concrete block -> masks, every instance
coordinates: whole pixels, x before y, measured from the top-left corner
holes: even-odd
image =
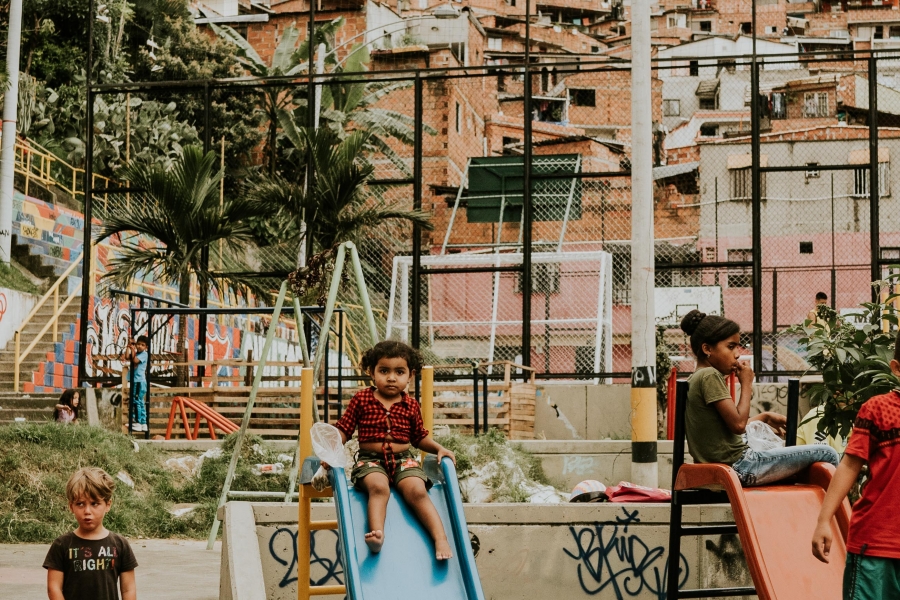
[[[631,440],[630,418],[631,414],[631,405],[630,386],[626,384],[615,384],[611,385],[594,385],[586,386],[586,439],[610,439]]]
[[[535,430],[535,437],[539,439],[560,440],[586,439],[586,385],[547,385],[538,389],[538,395],[536,399]]]
[[[665,596],[665,577],[668,543],[669,506],[661,504],[573,504],[551,505],[512,504],[465,505],[465,513],[485,597],[495,600],[531,600],[535,598],[577,598],[590,596],[605,600],[629,598],[656,600]],[[257,543],[252,550],[259,552],[268,598],[279,600],[296,599],[296,564],[295,560],[296,504],[253,504]],[[695,587],[708,582],[734,586],[750,581],[739,544],[725,536],[712,536],[707,539],[683,538],[681,554],[682,587]],[[313,532],[312,578],[316,584],[332,584],[344,579],[337,538],[333,531]],[[712,524],[733,522],[727,506],[685,507],[684,524]],[[334,518],[331,505],[313,504],[313,520]],[[230,545],[227,553],[250,560],[242,548]],[[222,562],[229,560],[223,548]],[[414,568],[415,558],[410,557],[410,568]]]

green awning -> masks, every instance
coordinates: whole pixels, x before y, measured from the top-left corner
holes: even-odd
[[[474,223],[499,222],[503,206],[503,222],[520,222],[523,200],[524,156],[503,156],[499,157],[475,157],[470,159],[467,177],[467,221]],[[532,179],[531,185],[534,221],[561,221],[565,219],[567,206],[569,210],[568,221],[581,219],[582,195],[581,179],[563,177],[554,179]],[[532,156],[532,174],[572,174],[580,172],[580,155],[575,154]]]

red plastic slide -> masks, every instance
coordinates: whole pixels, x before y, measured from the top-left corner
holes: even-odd
[[[731,468],[720,464],[690,464],[681,466],[676,482],[676,490],[703,488],[726,491],[731,505],[747,564],[760,600],[840,600],[842,596],[842,582],[846,553],[846,540],[850,516],[850,505],[846,499],[832,522],[833,538],[829,564],[822,563],[812,555],[811,541],[823,500],[835,469],[830,464],[818,463],[813,465],[798,483],[744,488]]]

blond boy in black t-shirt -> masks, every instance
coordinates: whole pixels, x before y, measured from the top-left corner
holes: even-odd
[[[47,583],[49,600],[118,600],[121,590],[121,600],[136,600],[135,569],[138,565],[128,542],[125,538],[106,529],[103,525],[104,518],[111,507],[111,499],[115,484],[112,478],[100,468],[81,468],[67,481],[66,492],[69,507],[78,522],[78,528],[54,540],[42,566],[48,571]]]

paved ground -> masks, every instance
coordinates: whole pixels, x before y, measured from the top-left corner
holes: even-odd
[[[219,582],[221,543],[217,542],[214,550],[206,551],[206,541],[180,540],[142,540],[129,540],[135,553],[139,566],[136,571],[138,596],[141,600],[218,600]],[[0,544],[0,598],[20,600],[46,600],[46,572],[41,566],[50,544]]]

